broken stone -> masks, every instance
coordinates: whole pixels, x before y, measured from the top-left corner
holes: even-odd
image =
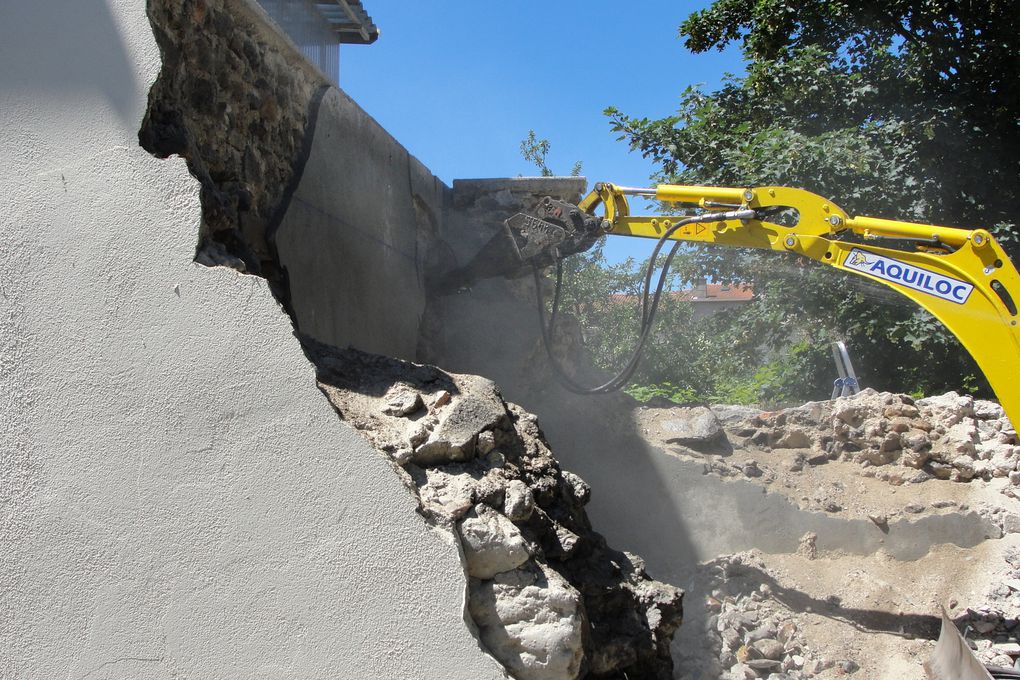
[[[901,435],[901,442],[904,448],[908,449],[914,452],[920,452],[930,447],[931,443],[929,438],[926,432],[920,429],[912,429]]]
[[[955,477],[962,481],[968,481],[975,476],[974,461],[966,456],[959,456],[952,461],[953,471],[950,478]]]
[[[498,468],[488,471],[481,479],[477,481],[475,488],[475,498],[476,502],[484,503],[492,508],[498,508],[504,505],[507,481],[503,470]]]
[[[496,428],[507,416],[506,408],[493,382],[477,376],[463,376],[460,395],[442,410],[439,420],[425,442],[415,448],[412,461],[419,465],[432,465],[444,462],[468,460],[475,455],[476,438],[480,432]]]
[[[486,456],[495,449],[496,445],[494,436],[492,431],[487,430],[478,434],[476,442],[476,451],[478,456]]]
[[[568,471],[561,471],[561,476],[566,483],[575,501],[580,505],[584,505],[588,503],[591,493],[591,488],[586,482],[577,475]]]
[[[555,534],[559,549],[559,553],[558,557],[565,558],[573,554],[577,548],[581,538],[575,533],[558,523],[555,524]]]
[[[1011,657],[1016,657],[1020,656],[1020,643],[1014,642],[1006,642],[1000,643],[993,644],[992,649],[994,652]]]
[[[435,396],[430,406],[430,411],[434,412],[449,403],[452,398],[452,394],[447,390],[440,390]]]
[[[807,432],[799,428],[791,428],[787,430],[772,444],[773,448],[810,448],[812,445],[812,438]]]
[[[747,666],[756,671],[763,671],[777,669],[781,666],[781,662],[776,660],[766,659],[753,659],[745,662]]]
[[[511,480],[507,485],[505,493],[504,510],[505,515],[512,521],[524,521],[530,518],[534,509],[534,499],[530,488],[520,480]]]
[[[833,411],[833,415],[848,426],[854,428],[859,427],[863,422],[864,418],[857,403],[846,401],[837,401]]]
[[[586,623],[580,593],[556,572],[541,565],[533,565],[502,574],[490,581],[473,581],[470,586],[469,610],[479,630],[479,635],[488,650],[520,680],[558,680],[578,677],[583,659],[583,640]]]
[[[753,669],[742,663],[738,663],[731,668],[727,677],[728,680],[754,680],[759,677],[758,673]]]
[[[893,451],[885,451],[877,447],[860,452],[859,456],[860,460],[865,461],[870,465],[881,466],[886,465],[895,460],[897,454]]]
[[[817,559],[817,549],[816,545],[817,541],[817,534],[813,532],[808,532],[803,535],[799,542],[797,553],[798,554],[810,560]]]
[[[889,453],[899,451],[902,447],[900,436],[897,432],[888,432],[885,436],[880,445],[879,450],[884,453]]]
[[[926,452],[916,450],[910,447],[910,449],[903,451],[900,457],[900,460],[903,465],[907,467],[918,469],[922,468],[928,461],[930,459],[930,455]]]
[[[469,575],[481,579],[490,579],[498,573],[513,570],[521,565],[530,558],[531,554],[519,530],[509,519],[483,504],[479,504],[461,521],[458,527],[464,549]]]
[[[997,622],[991,621],[978,620],[972,622],[971,625],[974,629],[974,630],[983,635],[993,632],[997,627]]]
[[[414,479],[418,485],[418,491],[429,510],[444,519],[452,521],[461,518],[474,506],[475,482],[468,474],[450,474],[442,470],[426,469],[420,472],[424,479]]]
[[[777,640],[785,645],[792,640],[797,630],[796,624],[792,621],[785,621],[779,628],[777,634]]]
[[[945,422],[949,425],[954,425],[964,418],[974,416],[974,399],[968,396],[962,396],[955,392],[950,392],[945,394],[926,398],[917,401],[917,405],[932,418],[939,421]]]
[[[744,637],[745,643],[752,646],[759,641],[773,638],[777,635],[777,631],[775,627],[770,625],[766,625],[747,632]]]
[[[869,514],[868,519],[872,521],[876,526],[884,530],[888,529],[888,517],[884,514]]]
[[[670,409],[670,418],[661,422],[660,426],[663,432],[662,440],[668,443],[674,443],[697,450],[702,450],[715,447],[725,439],[725,433],[717,416],[711,409],[701,406],[693,407],[675,407]]]
[[[1007,534],[1015,534],[1020,533],[1020,516],[1008,512],[1002,519],[1002,524],[1003,532]]]
[[[851,660],[841,660],[836,663],[837,671],[841,674],[851,674],[855,672],[860,668],[858,664]]]
[[[1005,414],[1003,408],[997,403],[987,400],[976,399],[973,403],[973,412],[975,417],[984,420],[996,420],[1004,418]]]
[[[902,434],[908,432],[912,427],[913,420],[910,418],[899,416],[900,417],[895,417],[890,421],[889,426],[890,431]]]
[[[883,411],[883,415],[887,418],[902,418],[909,419],[916,418],[919,414],[919,410],[914,404],[902,403],[887,406]]]
[[[420,394],[403,385],[399,385],[390,390],[384,398],[385,404],[383,411],[385,414],[398,417],[405,417],[423,408],[424,404]]]
[[[763,411],[753,407],[738,405],[713,405],[709,408],[716,416],[721,423],[728,426],[735,425],[760,415]]]
[[[757,461],[753,460],[747,460],[742,467],[742,471],[745,476],[754,478],[763,476],[763,472],[759,467]]]
[[[776,661],[780,661],[784,654],[784,645],[776,639],[766,638],[754,642],[753,645],[758,651],[764,659],[768,659]]]
[[[824,464],[830,461],[830,457],[828,454],[820,454],[807,458],[806,462],[810,465],[815,466]]]

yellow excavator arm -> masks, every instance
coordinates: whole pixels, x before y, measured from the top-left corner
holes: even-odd
[[[449,274],[448,287],[476,278],[512,273],[529,265],[536,269],[591,247],[602,234],[682,241],[795,253],[858,276],[882,283],[929,311],[946,326],[972,355],[1014,423],[1020,423],[1020,330],[1017,323],[1020,276],[1005,252],[986,229],[962,229],[849,215],[832,201],[802,189],[783,187],[729,188],[662,184],[654,188],[632,188],[601,182],[577,205],[546,197],[531,215],[515,214],[469,264]],[[666,205],[665,214],[645,216],[631,214],[628,198],[635,195]],[[620,388],[628,373],[594,389],[571,388],[584,394]],[[645,308],[642,319],[643,336],[652,325]],[[672,207],[693,209],[682,215],[668,215]],[[548,345],[550,330],[543,325],[543,336]]]
[[[669,239],[795,253],[847,272],[882,283],[915,302],[941,321],[974,357],[1013,423],[1020,420],[1020,333],[1016,295],[1020,295],[1020,276],[1007,255],[986,229],[969,230],[849,215],[830,200],[804,190],[785,187],[732,188],[666,185],[640,190],[601,182],[576,206],[587,215],[600,215],[599,228],[607,234],[658,239],[682,220],[688,222],[670,234]],[[627,196],[641,196],[668,204],[695,206],[704,210],[692,223],[688,217],[631,215]],[[788,214],[796,213],[794,227],[769,221],[769,216],[784,210]]]

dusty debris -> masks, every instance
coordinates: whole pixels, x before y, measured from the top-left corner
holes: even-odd
[[[1016,470],[1020,458],[1015,429],[997,404],[952,393],[915,401],[909,396],[878,392],[868,389],[853,397],[827,402],[815,402],[773,413],[759,413],[735,425],[745,435],[742,443],[766,446],[776,449],[808,449],[814,454],[807,462],[817,464],[836,459],[855,462],[864,467],[883,467],[896,465],[918,471],[898,473],[903,481],[922,482],[934,478],[965,482],[977,477],[987,480],[996,477],[1007,477]],[[887,479],[895,473],[882,471]]]
[[[810,678],[841,663],[857,665],[851,660],[827,659],[810,646],[802,631],[803,625],[798,613],[779,601],[766,581],[772,577],[757,553],[748,552],[718,558],[702,565],[699,577],[708,580],[712,592],[707,597],[711,614],[704,620],[704,650],[691,652],[703,667],[694,677],[700,679],[716,678],[737,679],[770,677],[791,680]]]
[[[939,478],[963,483],[972,479],[1008,478],[1020,482],[1020,449],[1014,428],[998,404],[952,393],[915,401],[909,396],[865,390],[857,395],[832,401],[814,402],[775,412],[760,412],[747,407],[713,406],[710,411],[719,423],[725,420],[723,433],[706,425],[705,407],[642,408],[640,417],[651,439],[683,450],[724,455],[733,447],[771,451],[789,451],[786,467],[796,472],[806,466],[818,466],[837,460],[856,463],[865,469],[875,468],[869,475],[894,484],[917,483]]]
[[[591,527],[584,510],[592,489],[576,475],[560,469],[548,448],[535,416],[503,400],[493,382],[476,376],[449,374],[438,369],[305,340],[305,348],[317,364],[319,385],[341,416],[391,461],[419,502],[420,512],[430,523],[460,540],[468,577],[468,610],[487,649],[519,679],[538,680],[569,678],[670,678],[673,669],[669,646],[682,617],[682,590],[650,579],[638,557],[611,549]]]
[[[885,517],[886,523],[872,521],[876,526],[941,514],[975,512],[1003,533],[1020,532],[1020,513],[998,510],[986,495],[969,507],[973,495],[967,483],[979,480],[998,493],[1020,499],[1020,448],[1012,425],[998,404],[952,393],[915,401],[909,396],[865,390],[858,395],[770,412],[740,406],[714,405],[709,408],[723,426],[720,438],[697,441],[671,436],[671,432],[693,430],[700,420],[691,407],[638,406],[634,416],[648,442],[675,456],[702,464],[705,473],[730,480],[749,480],[786,497],[799,509],[827,513],[848,519]],[[895,487],[912,486],[908,500],[895,496]]]
[[[726,436],[720,445],[697,448],[669,437],[662,423],[686,412],[678,407],[635,407],[634,420],[656,453],[699,465],[715,484],[739,486],[733,497],[749,504],[748,516],[765,517],[780,496],[795,509],[775,519],[794,518],[798,524],[775,527],[777,535],[802,525],[782,546],[764,539],[734,567],[731,556],[723,556],[678,574],[689,590],[688,619],[675,648],[680,677],[701,678],[923,678],[922,662],[927,658],[938,634],[939,605],[959,605],[950,613],[983,662],[1011,667],[1020,653],[1020,588],[1020,562],[1009,551],[1020,542],[1020,474],[1015,430],[998,405],[953,393],[923,400],[866,390],[862,395],[771,412],[712,405]],[[777,646],[760,639],[784,643],[782,627],[797,631],[801,646],[776,660]],[[755,488],[766,501],[757,506]],[[911,551],[899,549],[914,540]]]

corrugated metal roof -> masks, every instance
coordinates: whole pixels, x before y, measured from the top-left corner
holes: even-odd
[[[338,34],[341,43],[356,44],[372,44],[379,36],[379,30],[375,25],[363,6],[361,0],[334,0],[330,2],[316,2],[316,7],[334,31]]]

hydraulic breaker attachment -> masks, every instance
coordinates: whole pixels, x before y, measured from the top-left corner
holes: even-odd
[[[503,277],[513,278],[530,272],[532,268],[549,266],[566,256],[588,250],[603,233],[603,220],[598,216],[582,211],[575,205],[546,196],[536,208],[533,214],[517,213],[504,222],[501,228],[468,263],[446,275],[439,285],[439,290],[450,290],[484,278]]]

